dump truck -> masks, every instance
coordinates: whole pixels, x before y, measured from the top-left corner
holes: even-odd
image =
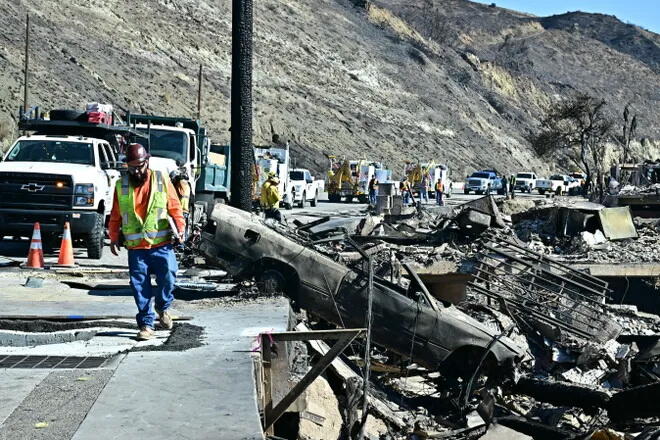
[[[368,185],[371,178],[375,176],[380,183],[391,179],[391,171],[386,169],[382,163],[378,162],[372,162],[365,160],[351,160],[345,159],[339,160],[333,156],[328,156],[330,160],[330,169],[328,173],[328,198],[330,202],[339,202],[343,201],[350,203],[356,198],[362,203],[368,203]]]
[[[169,174],[175,170],[186,172],[191,186],[191,198],[190,205],[192,209],[189,225],[201,222],[210,215],[214,204],[228,202],[230,195],[230,173],[231,167],[230,145],[212,144],[206,129],[199,120],[182,117],[171,117],[126,113],[125,120],[128,128],[143,134],[147,140],[145,147],[150,151],[150,168]]]

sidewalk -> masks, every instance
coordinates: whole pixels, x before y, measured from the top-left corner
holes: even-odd
[[[264,331],[283,331],[287,329],[289,314],[288,300],[281,298],[274,298],[232,303],[179,302],[175,305],[194,318],[188,324],[203,327],[202,346],[181,351],[133,351],[142,345],[132,342],[136,330],[128,329],[114,334],[98,335],[91,341],[37,346],[43,356],[65,351],[67,355],[90,356],[100,343],[128,353],[117,355],[101,368],[79,369],[0,369],[0,440],[18,439],[121,439],[146,437],[188,439],[263,439],[257,406],[251,349],[257,334]],[[61,286],[52,281],[37,289],[22,287],[15,279],[2,279],[5,287],[0,293],[0,309],[5,314],[31,315],[102,314],[134,315],[135,307],[129,291],[118,295],[95,295],[90,292]],[[0,346],[0,360],[12,351],[22,348]],[[168,335],[161,335],[161,344]],[[122,346],[116,342],[125,339]]]

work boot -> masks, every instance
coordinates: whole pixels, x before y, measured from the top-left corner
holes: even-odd
[[[144,341],[152,339],[154,336],[154,330],[151,328],[147,326],[142,326],[136,337],[136,339],[140,341]]]
[[[161,327],[165,329],[170,330],[173,328],[173,321],[171,315],[166,311],[161,311],[163,312],[158,312]]]

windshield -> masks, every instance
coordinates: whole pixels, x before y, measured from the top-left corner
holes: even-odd
[[[523,179],[532,179],[532,174],[528,173],[519,173],[515,176],[518,178]]]
[[[550,177],[550,180],[558,180],[562,181],[564,180],[564,176],[560,175],[554,175]]]
[[[183,163],[187,162],[187,142],[188,138],[186,133],[175,131],[151,129],[150,136],[150,155],[158,157],[162,157],[179,161]]]
[[[301,180],[305,180],[304,173],[301,171],[291,171],[289,174],[290,179],[293,180],[299,181]]]
[[[72,163],[90,165],[94,165],[94,160],[93,145],[89,143],[60,141],[54,140],[22,140],[17,143],[10,152],[5,160],[10,161],[43,162]]]
[[[490,175],[488,173],[474,172],[471,177],[474,178],[478,178],[489,179],[490,177]]]

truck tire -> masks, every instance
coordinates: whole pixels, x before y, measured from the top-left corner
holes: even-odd
[[[341,197],[339,195],[335,194],[329,194],[328,197],[328,201],[332,203],[337,203],[341,201]]]
[[[102,257],[104,244],[104,215],[102,214],[96,213],[95,225],[91,233],[86,237],[87,249],[87,254],[88,258],[93,259],[99,259]]]
[[[544,195],[545,193],[545,189],[538,189],[538,193],[541,195]]]
[[[85,113],[78,110],[66,109],[57,109],[49,111],[50,120],[67,121],[84,121]]]
[[[301,202],[300,200],[299,207],[301,208],[305,208],[306,206],[306,199],[307,195],[306,192],[303,192],[302,195]]]
[[[464,190],[464,194],[466,194],[466,195],[470,193],[470,191],[466,189]]]
[[[345,202],[348,203],[352,203],[353,201],[353,196],[351,195],[347,196],[346,195]]]
[[[311,207],[316,207],[318,202],[318,191],[316,191],[313,199],[310,203]]]
[[[368,197],[365,195],[361,195],[357,197],[359,198],[358,199],[359,203],[365,204],[368,203]]]

